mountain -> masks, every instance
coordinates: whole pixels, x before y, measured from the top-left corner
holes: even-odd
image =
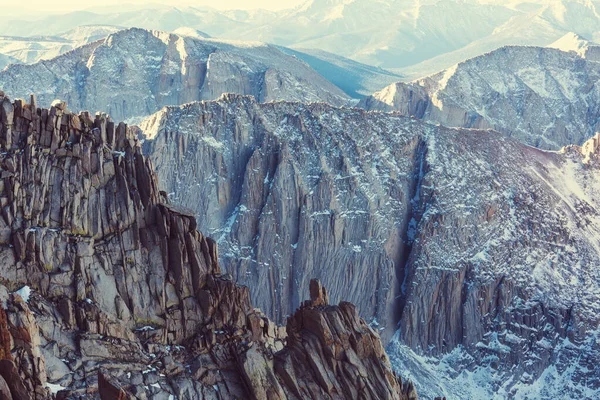
[[[64,32],[65,27],[77,27],[81,25],[104,25],[121,26],[126,28],[134,27],[152,30],[159,30],[171,32],[181,27],[190,27],[202,30],[207,30],[210,35],[217,36],[238,25],[242,25],[221,12],[210,8],[190,7],[173,7],[166,5],[150,4],[146,7],[136,7],[132,9],[116,10],[112,8],[105,8],[104,12],[97,10],[85,11],[77,11],[56,15],[50,15],[42,18],[26,19],[8,19],[0,29],[0,35],[33,36],[58,35]]]
[[[253,303],[276,321],[282,322],[299,305],[312,277],[322,281],[334,303],[344,298],[353,303],[369,321],[380,320],[379,330],[385,339],[394,333],[400,286],[396,278],[396,270],[407,256],[405,233],[414,183],[411,178],[418,166],[415,150],[417,133],[425,129],[417,120],[410,124],[397,117],[372,115],[356,109],[334,109],[322,103],[309,104],[275,102],[262,105],[246,97],[228,93],[217,102],[203,102],[163,109],[139,125],[144,134],[144,150],[152,160],[164,190],[175,203],[193,210],[209,235],[215,237],[220,247],[220,259],[224,269],[243,285],[262,288],[253,294]]]
[[[252,95],[261,101],[281,100],[324,101],[341,106],[350,99],[345,93],[297,58],[285,54],[273,46],[258,42],[236,42],[186,36],[132,28],[112,34],[105,39],[80,47],[53,59],[30,65],[12,65],[0,72],[0,86],[11,97],[25,97],[32,93],[39,93],[39,101],[49,103],[58,98],[67,101],[71,108],[78,110],[105,110],[115,119],[126,119],[149,115],[165,105],[176,105],[195,100],[216,98],[226,91]]]
[[[308,276],[318,277],[328,288],[332,302],[345,297],[357,305],[359,311],[382,335],[397,370],[410,375],[426,399],[444,393],[451,398],[491,398],[499,392],[518,399],[537,390],[563,399],[600,395],[600,376],[594,366],[600,359],[593,341],[597,341],[600,305],[600,225],[597,180],[600,173],[597,137],[583,147],[571,146],[559,152],[542,151],[493,131],[444,128],[399,115],[335,107],[323,104],[279,103],[260,104],[248,97],[227,94],[218,100],[165,108],[141,123],[145,152],[153,162],[165,192],[174,203],[190,208],[219,244],[221,265],[240,282],[258,290],[252,293],[253,302],[278,322],[297,308],[309,286]]]
[[[402,78],[402,76],[383,69],[370,66],[325,51],[310,49],[294,50],[281,46],[275,47],[282,52],[300,59],[328,80],[340,88],[350,97],[357,98],[370,94]],[[92,42],[105,39],[109,35],[117,32],[123,28],[113,26],[87,25],[78,27],[55,36],[46,36],[18,37],[10,36],[0,37],[0,70],[10,63],[17,64],[32,64],[42,60],[49,60],[74,49]],[[177,36],[186,37],[202,40],[212,38],[207,33],[190,27],[181,27],[172,32]]]
[[[600,3],[596,0],[543,0],[521,1],[456,0],[309,0],[296,8],[274,12],[263,10],[240,10],[222,11],[206,7],[175,7],[153,4],[120,10],[97,10],[79,11],[30,21],[8,18],[0,29],[0,34],[25,36],[32,35],[57,35],[63,31],[65,26],[79,26],[83,20],[86,24],[113,25],[170,31],[183,27],[198,29],[214,37],[250,41],[258,40],[296,49],[316,49],[332,53],[366,64],[389,69],[411,79],[425,76],[447,68],[459,62],[507,45],[547,46],[570,31],[594,41],[600,39]]]
[[[2,202],[0,260],[0,392],[3,399],[87,398],[92,395],[105,399],[160,398],[260,398],[294,399],[307,397],[417,400],[413,385],[394,374],[377,333],[362,320],[352,304],[329,305],[327,292],[316,279],[310,283],[310,296],[288,320],[285,327],[276,325],[250,304],[248,287],[241,287],[219,269],[217,244],[196,230],[196,220],[187,210],[169,203],[159,188],[151,163],[142,153],[141,144],[123,122],[117,125],[106,114],[72,113],[61,102],[48,109],[38,108],[34,95],[28,104],[21,100],[12,103],[3,94],[0,99],[1,195]]]
[[[437,74],[408,83],[396,83],[362,100],[359,105],[369,110],[394,111],[444,125],[474,128],[491,128],[514,137],[529,145],[547,149],[557,149],[572,143],[581,144],[600,130],[600,88],[598,81],[600,74],[600,64],[589,59],[580,57],[576,52],[566,52],[551,48],[509,46],[465,61]]]
[[[269,29],[276,32],[272,41],[268,36],[262,39],[279,44],[278,40],[285,40],[287,46],[319,49],[337,53],[355,60],[385,68],[399,68],[413,64],[464,46],[477,39],[492,34],[495,28],[510,18],[516,12],[501,6],[479,4],[472,2],[442,0],[438,1],[404,0],[383,1],[379,0],[327,1],[311,0],[296,9],[280,17],[281,21],[275,21]],[[305,31],[310,34],[298,35],[294,33]],[[291,32],[285,36],[284,26]]]

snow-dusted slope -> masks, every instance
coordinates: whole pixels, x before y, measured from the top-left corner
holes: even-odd
[[[72,49],[71,43],[69,41],[59,37],[27,37],[5,36],[0,36],[0,53],[6,57],[10,57],[14,63],[32,63],[42,59],[52,58]]]
[[[389,350],[402,374],[413,374],[421,394],[446,394],[451,398],[547,398],[552,392],[559,398],[594,398],[600,391],[600,353],[595,349],[600,318],[600,167],[598,137],[581,148],[571,146],[559,152],[542,151],[492,131],[445,128],[395,114],[368,112],[319,104],[278,103],[260,104],[246,97],[226,96],[214,102],[200,102],[161,110],[141,124],[148,137],[144,145],[171,200],[194,210],[209,232],[219,241],[222,265],[242,283],[262,290],[253,292],[253,303],[278,320],[297,307],[312,275],[328,283],[331,298],[350,298],[386,339],[397,327],[401,328]]]
[[[9,56],[2,54],[0,54],[0,70],[1,70],[6,66],[10,64],[18,63],[19,61]]]
[[[260,101],[281,100],[324,101],[339,105],[346,103],[348,96],[300,60],[285,54],[276,48],[259,42],[244,42],[204,39],[139,29],[130,29],[112,34],[105,39],[76,49],[56,58],[30,65],[12,65],[0,73],[0,88],[12,97],[25,97],[32,93],[37,93],[41,102],[51,103],[56,97],[67,101],[72,110],[104,110],[118,120],[149,115],[165,105],[176,105],[195,100],[216,98],[226,91],[253,95]]]
[[[204,32],[200,31],[200,30],[189,27],[181,27],[177,29],[172,33],[182,36],[187,36],[199,39],[204,39],[211,38],[211,36]]]
[[[575,53],[549,48],[511,46],[465,61],[435,75],[409,83],[396,83],[362,101],[361,106],[371,110],[397,110],[404,114],[451,126],[486,128],[490,127],[519,139],[525,143],[542,148],[553,149],[572,143],[581,144],[600,129],[600,63],[582,58]]]
[[[58,35],[60,37],[70,41],[73,47],[74,48],[105,38],[110,34],[117,32],[124,29],[123,27],[111,25],[81,25]]]

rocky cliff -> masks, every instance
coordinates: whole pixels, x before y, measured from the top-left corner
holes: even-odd
[[[278,103],[260,104],[248,97],[227,95],[215,102],[202,102],[164,109],[140,125],[145,135],[144,147],[156,167],[163,187],[174,202],[194,209],[198,220],[219,241],[221,265],[241,282],[262,289],[253,293],[253,301],[271,317],[281,321],[297,307],[309,286],[308,276],[318,277],[329,289],[332,300],[350,299],[387,340],[399,328],[391,349],[394,359],[426,387],[434,382],[449,382],[451,378],[415,373],[426,364],[397,356],[396,346],[416,357],[433,357],[438,362],[451,353],[456,379],[476,370],[493,371],[494,378],[455,385],[473,388],[491,397],[503,390],[507,396],[522,395],[532,388],[555,391],[557,397],[600,393],[600,377],[592,366],[599,356],[592,346],[598,333],[600,242],[598,191],[597,139],[582,148],[570,146],[561,152],[544,152],[493,131],[443,128],[398,115],[334,107],[322,104]],[[468,397],[474,394],[448,391],[448,396]],[[440,383],[438,394],[447,389]]]
[[[247,96],[227,95],[217,102],[203,102],[165,109],[146,120],[140,127],[145,133],[145,150],[152,159],[163,186],[173,202],[194,210],[205,229],[219,243],[222,266],[242,284],[263,289],[253,293],[253,302],[280,323],[300,304],[308,288],[311,276],[320,279],[329,290],[333,301],[349,300],[388,338],[394,333],[402,281],[401,273],[409,250],[406,235],[419,168],[424,125],[418,122],[391,116],[369,114],[358,109],[337,109],[324,104],[274,103],[262,105]]]
[[[300,60],[264,43],[227,41],[132,28],[114,33],[103,39],[75,49],[55,58],[30,65],[13,65],[0,72],[0,86],[11,98],[25,97],[38,92],[40,103],[47,104],[58,98],[65,100],[73,110],[103,110],[117,120],[149,115],[166,105],[177,105],[196,100],[218,98],[224,91],[252,95],[261,101],[280,100],[309,101],[326,101],[340,106],[348,100],[348,96]]]
[[[277,326],[251,305],[249,290],[222,273],[217,261],[217,244],[197,231],[195,218],[189,211],[168,202],[164,193],[160,192],[151,161],[142,154],[140,143],[124,123],[115,124],[106,114],[70,113],[60,101],[49,109],[39,108],[33,95],[29,104],[17,99],[13,104],[3,93],[0,97],[0,203],[2,207],[0,222],[0,391],[7,399],[94,398],[272,398],[362,398],[415,399],[414,388],[393,373],[377,334],[359,316],[354,305],[328,306],[326,291],[316,280],[310,284],[311,300],[304,303],[289,320],[286,328]]]
[[[600,87],[598,83],[600,75],[600,65],[594,59],[596,47],[588,47],[586,53],[567,52],[552,48],[508,46],[465,61],[437,74],[408,83],[396,83],[362,100],[359,105],[367,110],[398,111],[405,115],[448,126],[483,129],[491,128],[515,138],[526,144],[545,149],[557,150],[569,144],[582,144],[600,128],[599,122]]]

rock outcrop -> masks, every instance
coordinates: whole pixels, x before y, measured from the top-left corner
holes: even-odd
[[[106,38],[75,49],[52,59],[29,65],[13,65],[0,72],[0,86],[11,98],[25,97],[38,92],[41,104],[48,104],[57,98],[66,100],[72,110],[104,110],[116,120],[144,117],[167,105],[177,105],[197,100],[218,98],[222,93],[231,92],[255,96],[260,101],[284,100],[299,101],[324,101],[339,105],[345,104],[349,98],[343,91],[324,78],[302,61],[272,46],[258,42],[239,42],[187,36],[133,28],[110,34]]]
[[[600,66],[594,57],[596,47],[591,47],[588,55],[562,51],[552,48],[508,46],[463,62],[434,75],[408,83],[398,82],[360,101],[359,106],[368,110],[389,111],[398,111],[405,115],[448,126],[482,129],[491,128],[515,138],[526,144],[545,149],[557,150],[571,143],[580,145],[600,129],[599,119],[600,91]]]
[[[360,317],[352,305],[329,306],[317,281],[317,297],[297,311],[286,329],[278,326],[251,305],[249,288],[239,286],[219,268],[216,243],[196,230],[196,219],[187,209],[169,203],[164,193],[160,192],[151,161],[143,155],[140,143],[124,123],[116,124],[105,114],[69,113],[64,102],[55,102],[51,109],[38,108],[36,99],[12,101],[0,94],[0,202],[2,209],[0,220],[0,298],[7,317],[0,311],[0,391],[9,391],[15,400],[26,390],[27,398],[43,399],[58,398],[266,398],[305,398],[310,393],[320,393],[318,398],[343,398],[351,393],[363,398],[414,399],[414,388],[393,373],[378,336]],[[310,348],[316,352],[307,359],[301,348]]]
[[[198,219],[219,242],[222,267],[253,290],[253,301],[271,317],[281,321],[296,308],[311,285],[306,276],[316,276],[330,289],[328,296],[335,302],[348,297],[387,341],[399,326],[397,342],[419,355],[441,358],[462,351],[453,361],[457,379],[478,367],[496,374],[487,388],[470,385],[491,395],[503,389],[509,397],[535,387],[557,389],[556,396],[582,396],[588,390],[600,391],[600,377],[592,365],[600,356],[593,348],[598,332],[600,243],[598,188],[597,142],[556,152],[540,151],[493,131],[443,128],[398,115],[332,107],[322,104],[277,103],[260,104],[248,97],[228,95],[215,102],[203,102],[164,109],[140,125],[146,136],[145,147],[172,201],[194,209]],[[403,363],[412,374],[423,362]],[[424,376],[422,387],[434,384]],[[552,373],[565,379],[549,379]]]

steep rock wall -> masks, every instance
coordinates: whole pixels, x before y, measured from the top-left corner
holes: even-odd
[[[565,371],[558,361],[574,357],[578,360],[573,379],[583,386],[571,393],[576,396],[585,393],[586,387],[598,388],[598,376],[590,367],[598,353],[588,349],[598,330],[599,243],[597,167],[594,161],[598,143],[549,153],[526,146],[497,132],[447,128],[429,125],[400,115],[331,107],[321,104],[278,103],[261,105],[246,97],[229,95],[216,102],[202,102],[162,110],[140,126],[146,137],[145,146],[172,201],[194,209],[198,220],[210,227],[221,246],[221,259],[225,269],[250,286],[262,288],[253,298],[271,317],[280,318],[300,303],[297,294],[308,290],[307,271],[332,287],[331,298],[350,298],[372,325],[381,329],[385,341],[399,325],[399,342],[422,354],[439,357],[464,347],[467,360],[456,368],[492,367],[511,388],[523,377],[528,385],[549,369]],[[577,344],[565,350],[566,342]]]

